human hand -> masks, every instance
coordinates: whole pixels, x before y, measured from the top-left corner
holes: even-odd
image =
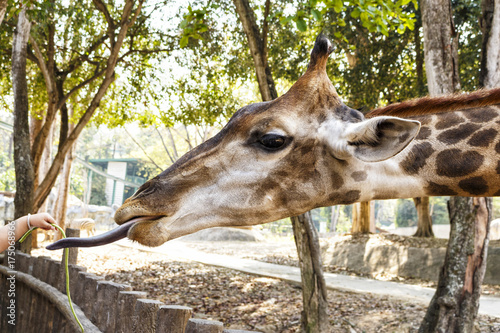
[[[32,228],[35,227],[41,228],[47,230],[55,230],[55,227],[50,224],[56,224],[56,222],[52,216],[50,214],[46,213],[39,213],[37,214],[30,215],[29,221]]]

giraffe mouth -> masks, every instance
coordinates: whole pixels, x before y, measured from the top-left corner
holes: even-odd
[[[47,246],[46,249],[51,250],[74,247],[92,247],[106,245],[117,241],[126,237],[129,231],[133,226],[142,222],[150,222],[161,219],[164,216],[142,216],[140,217],[136,217],[131,219],[117,227],[105,233],[95,236],[86,238],[70,237],[59,240]]]

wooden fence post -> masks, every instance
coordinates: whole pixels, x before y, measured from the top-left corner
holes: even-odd
[[[31,256],[28,254],[18,251],[16,251],[16,270],[25,273],[29,274],[30,266],[30,260]]]
[[[161,302],[156,300],[144,299],[138,299],[136,302],[134,311],[133,328],[133,333],[155,333],[156,327],[157,313],[161,305],[165,305]]]
[[[47,260],[50,260],[50,257],[44,256],[39,256],[33,263],[32,276],[42,281],[43,281],[43,279],[47,277],[48,267]]]
[[[78,251],[78,247],[72,247],[74,248],[69,248],[69,250],[68,263],[71,264],[76,265],[77,263]],[[80,229],[66,228],[65,232],[67,237],[80,237]],[[67,251],[63,251],[62,263],[64,264],[65,260],[65,252]]]
[[[104,332],[115,333],[115,319],[117,315],[117,305],[118,296],[120,291],[131,291],[131,286],[103,280],[97,282],[97,295],[96,301],[91,321],[102,331]]]
[[[133,326],[133,317],[131,314],[135,308],[136,301],[140,298],[144,298],[147,296],[147,292],[138,291],[120,291],[118,296],[117,307],[117,314],[129,314],[127,315],[120,315],[116,318],[116,322],[115,327],[116,333],[128,333]]]
[[[85,277],[82,292],[83,298],[82,296],[82,301],[80,306],[84,312],[87,318],[88,318],[95,323],[92,319],[94,308],[97,298],[97,283],[103,279],[102,277],[92,274],[88,273],[84,273]]]
[[[217,321],[206,320],[198,319],[190,319],[187,324],[186,329],[186,333],[222,333],[223,329],[223,325],[221,322]]]
[[[84,287],[86,276],[92,273],[83,272],[83,271],[78,273],[76,281],[76,289],[74,295],[72,291],[72,298],[76,304],[77,304],[84,310],[83,304],[86,297],[84,290]]]
[[[184,333],[188,321],[192,315],[192,308],[187,307],[183,306],[173,305],[164,305],[159,308],[157,316],[156,324],[156,333],[163,333],[167,332],[172,333]]]
[[[60,262],[53,260],[49,260],[48,263],[48,270],[46,279],[43,281],[50,285],[62,292],[64,291],[65,284],[63,280],[64,280],[64,271],[63,267]]]
[[[86,272],[87,268],[85,267],[70,264],[69,267],[69,272],[70,290],[70,294],[73,300],[76,304],[79,304],[76,299],[79,297],[77,297],[78,289],[78,281],[79,273],[82,272]],[[66,294],[66,289],[64,289],[63,293]]]

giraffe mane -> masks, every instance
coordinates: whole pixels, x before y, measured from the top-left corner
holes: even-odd
[[[500,88],[484,89],[469,93],[460,93],[435,97],[428,96],[393,104],[375,109],[365,115],[365,117],[370,118],[378,116],[385,116],[406,117],[433,114],[486,106],[500,104]]]

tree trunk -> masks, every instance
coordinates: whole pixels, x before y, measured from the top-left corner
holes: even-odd
[[[460,89],[460,84],[458,68],[458,37],[455,32],[451,11],[451,4],[450,0],[421,0],[421,13],[424,36],[424,54],[428,87],[430,96],[436,96],[452,93]],[[417,235],[420,230],[432,230],[432,221],[427,208],[422,208],[416,207],[418,215],[418,226]],[[420,198],[416,198],[415,203],[428,201],[428,199]],[[420,236],[423,237],[431,237],[429,236]]]
[[[30,142],[29,127],[29,116],[28,93],[26,74],[26,67],[27,45],[31,25],[26,14],[26,8],[23,8],[19,15],[16,29],[14,33],[12,52],[12,82],[14,97],[14,158],[16,178],[16,193],[14,201],[15,207],[15,219],[33,212],[34,173],[32,168]],[[23,252],[29,253],[31,249],[31,239],[27,239],[20,247]]]
[[[356,233],[374,233],[376,232],[375,228],[375,224],[373,211],[373,207],[374,202],[360,202],[353,205],[353,222],[352,226],[351,233],[355,234]]]
[[[449,201],[449,208],[451,228],[450,237],[444,264],[440,274],[437,290],[432,300],[419,330],[420,333],[435,332],[473,332],[474,322],[478,311],[481,286],[486,267],[488,243],[489,225],[492,209],[491,201],[484,198],[476,198],[456,197]]]
[[[269,14],[270,0],[266,0],[266,9],[262,33],[260,33],[256,20],[255,15],[249,4],[248,0],[233,0],[236,10],[241,22],[246,35],[249,47],[254,63],[258,83],[261,95],[264,101],[269,101],[278,97],[271,71],[267,61],[267,17]]]
[[[489,221],[491,217],[491,201],[484,198],[477,199],[458,197],[451,197],[449,205],[450,222],[451,226],[450,235],[445,261],[438,282],[438,287],[418,332],[472,332],[479,305],[480,290],[486,265],[489,227]],[[430,94],[434,96],[453,92],[460,88],[458,77],[458,63],[457,40],[454,31],[450,2],[443,0],[426,0],[421,2],[422,19],[424,31],[425,62]]]
[[[331,209],[330,229],[330,232],[334,234],[336,234],[336,229],[340,212],[340,206],[336,205],[338,206],[332,206]]]
[[[0,0],[0,26],[2,23],[6,12],[7,6],[7,0]]]
[[[481,61],[481,70],[479,78],[479,85],[482,87],[491,88],[500,86],[500,0],[482,0],[482,7],[481,26],[483,34]]]
[[[321,256],[319,242],[317,232],[312,223],[310,212],[291,218],[294,233],[294,237],[298,253],[299,261],[299,265],[301,270],[302,288],[304,307],[301,318],[301,329],[305,332],[312,333],[329,332],[329,327],[327,313],[327,296],[326,285],[323,274]]]
[[[422,0],[421,5],[422,23],[424,35],[424,52],[427,80],[429,92],[431,96],[435,96],[452,93],[460,89],[460,85],[458,67],[458,37],[455,32],[452,16],[451,4],[450,0]]]
[[[420,197],[418,198],[413,198],[417,211],[418,221],[417,232],[412,236],[417,237],[434,237],[432,227],[432,223],[431,214],[429,210],[429,197]]]
[[[417,13],[414,31],[415,49],[415,54],[416,52],[415,59],[417,79],[418,95],[421,96],[426,94],[425,89],[424,75],[423,70],[424,58],[421,43],[420,31],[422,26],[422,22],[421,15]]]
[[[329,324],[327,316],[326,288],[320,292],[318,288],[324,280],[322,269],[322,264],[317,236],[313,237],[311,236],[305,237],[303,233],[306,228],[310,234],[315,231],[312,221],[310,213],[306,213],[292,219],[294,234],[301,265],[303,292],[303,298],[302,327],[308,332],[328,332],[328,328]],[[261,33],[257,24],[255,14],[249,4],[248,0],[233,0],[234,5],[241,22],[246,35],[251,55],[253,59],[260,91],[263,101],[269,101],[278,97],[271,71],[267,61],[267,36],[268,32],[267,19],[270,7],[270,0],[266,0],[264,17],[262,31]],[[316,247],[317,251],[311,251],[311,249]]]
[[[67,206],[68,196],[69,196],[70,180],[72,162],[74,158],[72,150],[67,154],[62,170],[60,181],[57,198],[54,211],[55,215],[54,217],[61,228],[65,230]],[[55,234],[55,240],[61,239],[62,235],[58,230]]]

